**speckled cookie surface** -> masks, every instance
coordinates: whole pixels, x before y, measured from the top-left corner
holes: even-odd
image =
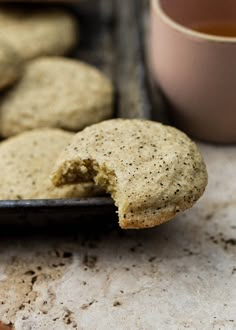
[[[34,60],[27,65],[22,79],[5,95],[0,104],[0,134],[6,137],[14,135],[27,130],[42,127],[58,127],[73,131],[77,131],[89,125],[103,120],[112,116],[112,86],[109,80],[95,68],[79,61],[57,57],[45,57]]]
[[[70,141],[73,136],[73,134],[56,129],[43,129],[27,132],[0,143],[0,200],[35,199],[62,198],[90,196],[98,192],[91,184],[81,185],[75,185],[59,188],[55,188],[52,184],[49,175],[55,160],[63,149]]]
[[[75,135],[71,143],[61,155],[55,167],[52,177],[54,184],[58,186],[78,182],[88,182],[93,179],[97,184],[106,188],[112,195],[118,208],[120,227],[125,228],[143,228],[158,225],[172,218],[179,212],[191,207],[204,192],[207,182],[207,174],[204,162],[195,144],[183,133],[172,127],[149,121],[135,120],[114,119],[94,125]]]
[[[10,85],[16,81],[20,76],[22,72],[22,61],[20,57],[14,49],[5,41],[0,38],[0,89],[2,89]]]
[[[71,50],[76,44],[78,40],[78,27],[74,16],[68,12],[60,8],[48,6],[30,5],[31,4],[24,5],[0,5],[0,37],[4,38],[13,46],[23,59],[28,60],[43,55],[63,55]]]

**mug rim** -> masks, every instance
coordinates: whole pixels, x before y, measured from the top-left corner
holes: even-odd
[[[152,0],[152,9],[153,7],[155,13],[162,18],[162,20],[172,27],[173,29],[186,35],[191,37],[195,37],[205,41],[209,41],[225,43],[235,43],[236,45],[236,37],[227,37],[217,36],[205,33],[198,32],[179,23],[174,20],[169,16],[168,16],[162,8],[161,4],[161,0]]]

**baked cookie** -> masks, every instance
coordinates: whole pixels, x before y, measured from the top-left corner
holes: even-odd
[[[2,5],[0,7],[0,37],[6,39],[9,44],[12,45],[22,58],[26,60],[34,58],[43,55],[62,55],[68,52],[76,45],[78,37],[78,28],[75,18],[69,12],[57,7],[26,4],[28,5]]]
[[[97,189],[91,184],[80,184],[57,188],[52,184],[49,175],[55,160],[63,149],[70,141],[73,136],[73,134],[56,129],[41,129],[30,131],[4,141],[0,145],[0,200],[35,199],[66,198],[77,197],[87,197],[98,193]]]
[[[16,81],[20,76],[22,72],[22,62],[20,57],[15,51],[8,43],[1,39],[0,40],[0,89],[2,89],[10,85]]]
[[[61,155],[55,167],[52,177],[55,186],[66,186],[66,184],[81,182],[93,182],[107,190],[112,196],[118,209],[119,217],[119,223],[122,228],[140,228],[156,226],[172,218],[178,213],[192,206],[204,192],[207,182],[207,174],[204,162],[195,144],[183,133],[172,127],[149,121],[134,119],[135,120],[115,119],[94,125],[75,135],[71,143]]]
[[[84,63],[74,60],[57,57],[46,57],[35,59],[26,66],[24,75],[20,81],[5,95],[0,104],[0,135],[7,137],[17,134],[26,130],[42,127],[56,127],[63,128],[67,130],[77,131],[91,124],[99,122],[112,116],[112,101],[113,97],[112,86],[109,80],[101,73],[96,69]]]

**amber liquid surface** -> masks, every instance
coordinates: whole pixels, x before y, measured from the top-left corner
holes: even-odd
[[[197,23],[192,25],[191,28],[192,29],[199,32],[211,35],[225,37],[236,37],[236,21],[232,21],[234,22],[213,22]]]

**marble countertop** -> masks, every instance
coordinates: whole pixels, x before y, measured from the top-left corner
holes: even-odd
[[[145,329],[149,330],[184,329],[236,329],[236,147],[221,147],[199,144],[205,158],[209,172],[209,185],[204,197],[190,210],[180,215],[174,220],[155,229],[139,231],[122,231],[118,229],[101,228],[100,230],[80,231],[61,233],[51,231],[46,234],[42,228],[39,232],[0,233],[0,320],[6,324],[13,324],[16,330],[45,329],[92,329]]]

